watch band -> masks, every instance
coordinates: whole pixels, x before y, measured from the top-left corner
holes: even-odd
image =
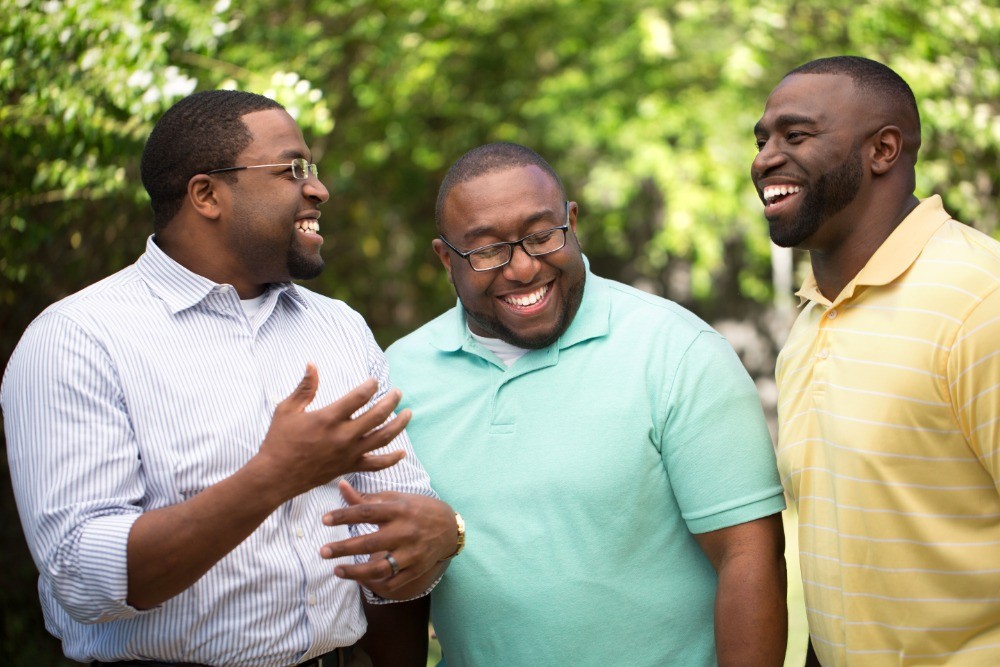
[[[456,550],[450,555],[441,560],[448,560],[458,555],[463,549],[465,545],[465,541],[466,529],[464,520],[458,512],[455,512],[455,514],[457,533]]]

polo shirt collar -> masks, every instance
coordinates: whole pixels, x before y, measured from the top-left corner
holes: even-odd
[[[554,345],[561,350],[586,340],[607,335],[610,330],[611,295],[607,282],[589,271],[589,262],[584,255],[586,277],[583,297],[580,307],[570,325]],[[467,325],[465,311],[458,299],[456,306],[437,321],[439,325],[431,338],[433,345],[444,352],[456,352],[465,346],[478,345],[472,337]]]
[[[950,217],[944,209],[939,194],[923,200],[896,228],[876,251],[854,279],[847,284],[832,303],[839,303],[852,297],[857,287],[866,286],[882,286],[892,282],[911,266],[931,238]],[[819,290],[811,269],[796,296],[800,297],[800,306],[807,301],[813,301],[826,305],[832,305]]]
[[[136,262],[137,269],[154,294],[166,303],[172,314],[176,314],[200,303],[211,295],[218,292],[223,286],[189,270],[170,257],[156,244],[154,235],[147,238],[146,250]],[[280,291],[302,306],[307,308],[308,304],[294,284],[289,282],[268,284],[267,291]]]

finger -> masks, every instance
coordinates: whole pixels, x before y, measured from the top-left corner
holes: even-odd
[[[369,402],[375,394],[379,386],[375,379],[368,379],[352,389],[339,399],[329,404],[323,411],[337,421],[347,421],[356,412]]]
[[[351,506],[360,504],[365,501],[365,496],[354,489],[352,485],[345,479],[343,479],[338,483],[338,487],[347,505]],[[326,524],[330,526],[335,524]]]
[[[389,443],[397,437],[405,428],[412,416],[412,412],[407,409],[402,411],[391,420],[387,422],[380,422],[381,425],[371,429],[368,429],[360,439],[361,444],[364,451],[372,451]]]
[[[334,569],[334,573],[338,578],[354,580],[373,590],[377,587],[383,590],[394,590],[404,587],[419,578],[423,573],[407,566],[399,557],[398,553],[392,552],[400,566],[398,572],[393,576],[391,566],[381,553],[375,556],[365,564],[347,564],[337,565]]]
[[[385,497],[385,502],[379,501],[372,503],[364,503],[341,509],[333,510],[324,515],[322,519],[323,524],[327,526],[362,524],[382,525],[394,519],[399,518],[398,503],[394,504],[390,502],[391,498]],[[365,553],[373,553],[373,549]]]
[[[278,411],[283,409],[296,412],[303,412],[306,408],[313,400],[316,394],[318,387],[318,371],[315,365],[310,361],[306,367],[304,375],[300,382],[288,397],[277,406]]]
[[[344,579],[348,579],[360,581],[379,581],[387,579],[393,576],[391,566],[385,558],[381,557],[374,557],[365,563],[345,565],[337,565],[334,569],[335,576]],[[400,570],[396,575],[397,577],[403,574],[402,564],[401,563]]]
[[[402,394],[399,389],[391,389],[369,409],[355,417],[353,421],[357,429],[358,433],[366,433],[377,429],[387,422],[400,402]]]
[[[377,455],[369,454],[364,454],[351,468],[351,472],[373,472],[385,469],[394,465],[404,458],[407,453],[403,450],[395,450],[386,454]]]
[[[323,545],[320,550],[321,557],[325,559],[382,553],[394,549],[398,546],[397,541],[390,535],[384,535],[381,530],[372,533],[343,539]]]

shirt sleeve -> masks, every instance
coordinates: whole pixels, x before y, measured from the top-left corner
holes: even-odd
[[[785,502],[777,471],[774,450],[755,386],[728,342],[716,332],[706,331],[696,337],[681,359],[668,392],[663,431],[660,438],[662,459],[684,519],[691,533],[704,533],[772,515],[784,509]]]
[[[947,366],[947,375],[952,403],[961,429],[967,442],[993,478],[995,486],[1000,490],[1000,396],[1000,289],[996,289],[981,301],[965,320],[954,342]]]
[[[144,493],[137,446],[114,367],[104,347],[78,325],[60,314],[43,314],[29,327],[12,356],[0,391],[13,489],[28,545],[40,575],[65,611],[80,623],[95,623],[142,614],[127,604],[127,541],[132,525],[142,512],[137,503]]]

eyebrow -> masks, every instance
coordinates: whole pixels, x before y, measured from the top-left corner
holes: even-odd
[[[787,127],[791,125],[817,125],[817,120],[809,116],[793,114],[784,114],[777,117],[774,122],[774,126],[777,128]],[[754,125],[754,135],[764,133],[763,118]]]
[[[480,225],[469,230],[462,236],[467,243],[472,239],[479,238],[485,236],[495,235],[495,227],[488,225]],[[521,223],[523,225],[530,225],[544,219],[553,217],[553,211],[548,209],[544,209],[524,218]],[[555,219],[559,219],[557,214]]]
[[[297,149],[286,149],[279,154],[278,159],[284,159],[286,158],[290,160],[294,159],[303,158],[311,161],[311,156],[304,154]]]

